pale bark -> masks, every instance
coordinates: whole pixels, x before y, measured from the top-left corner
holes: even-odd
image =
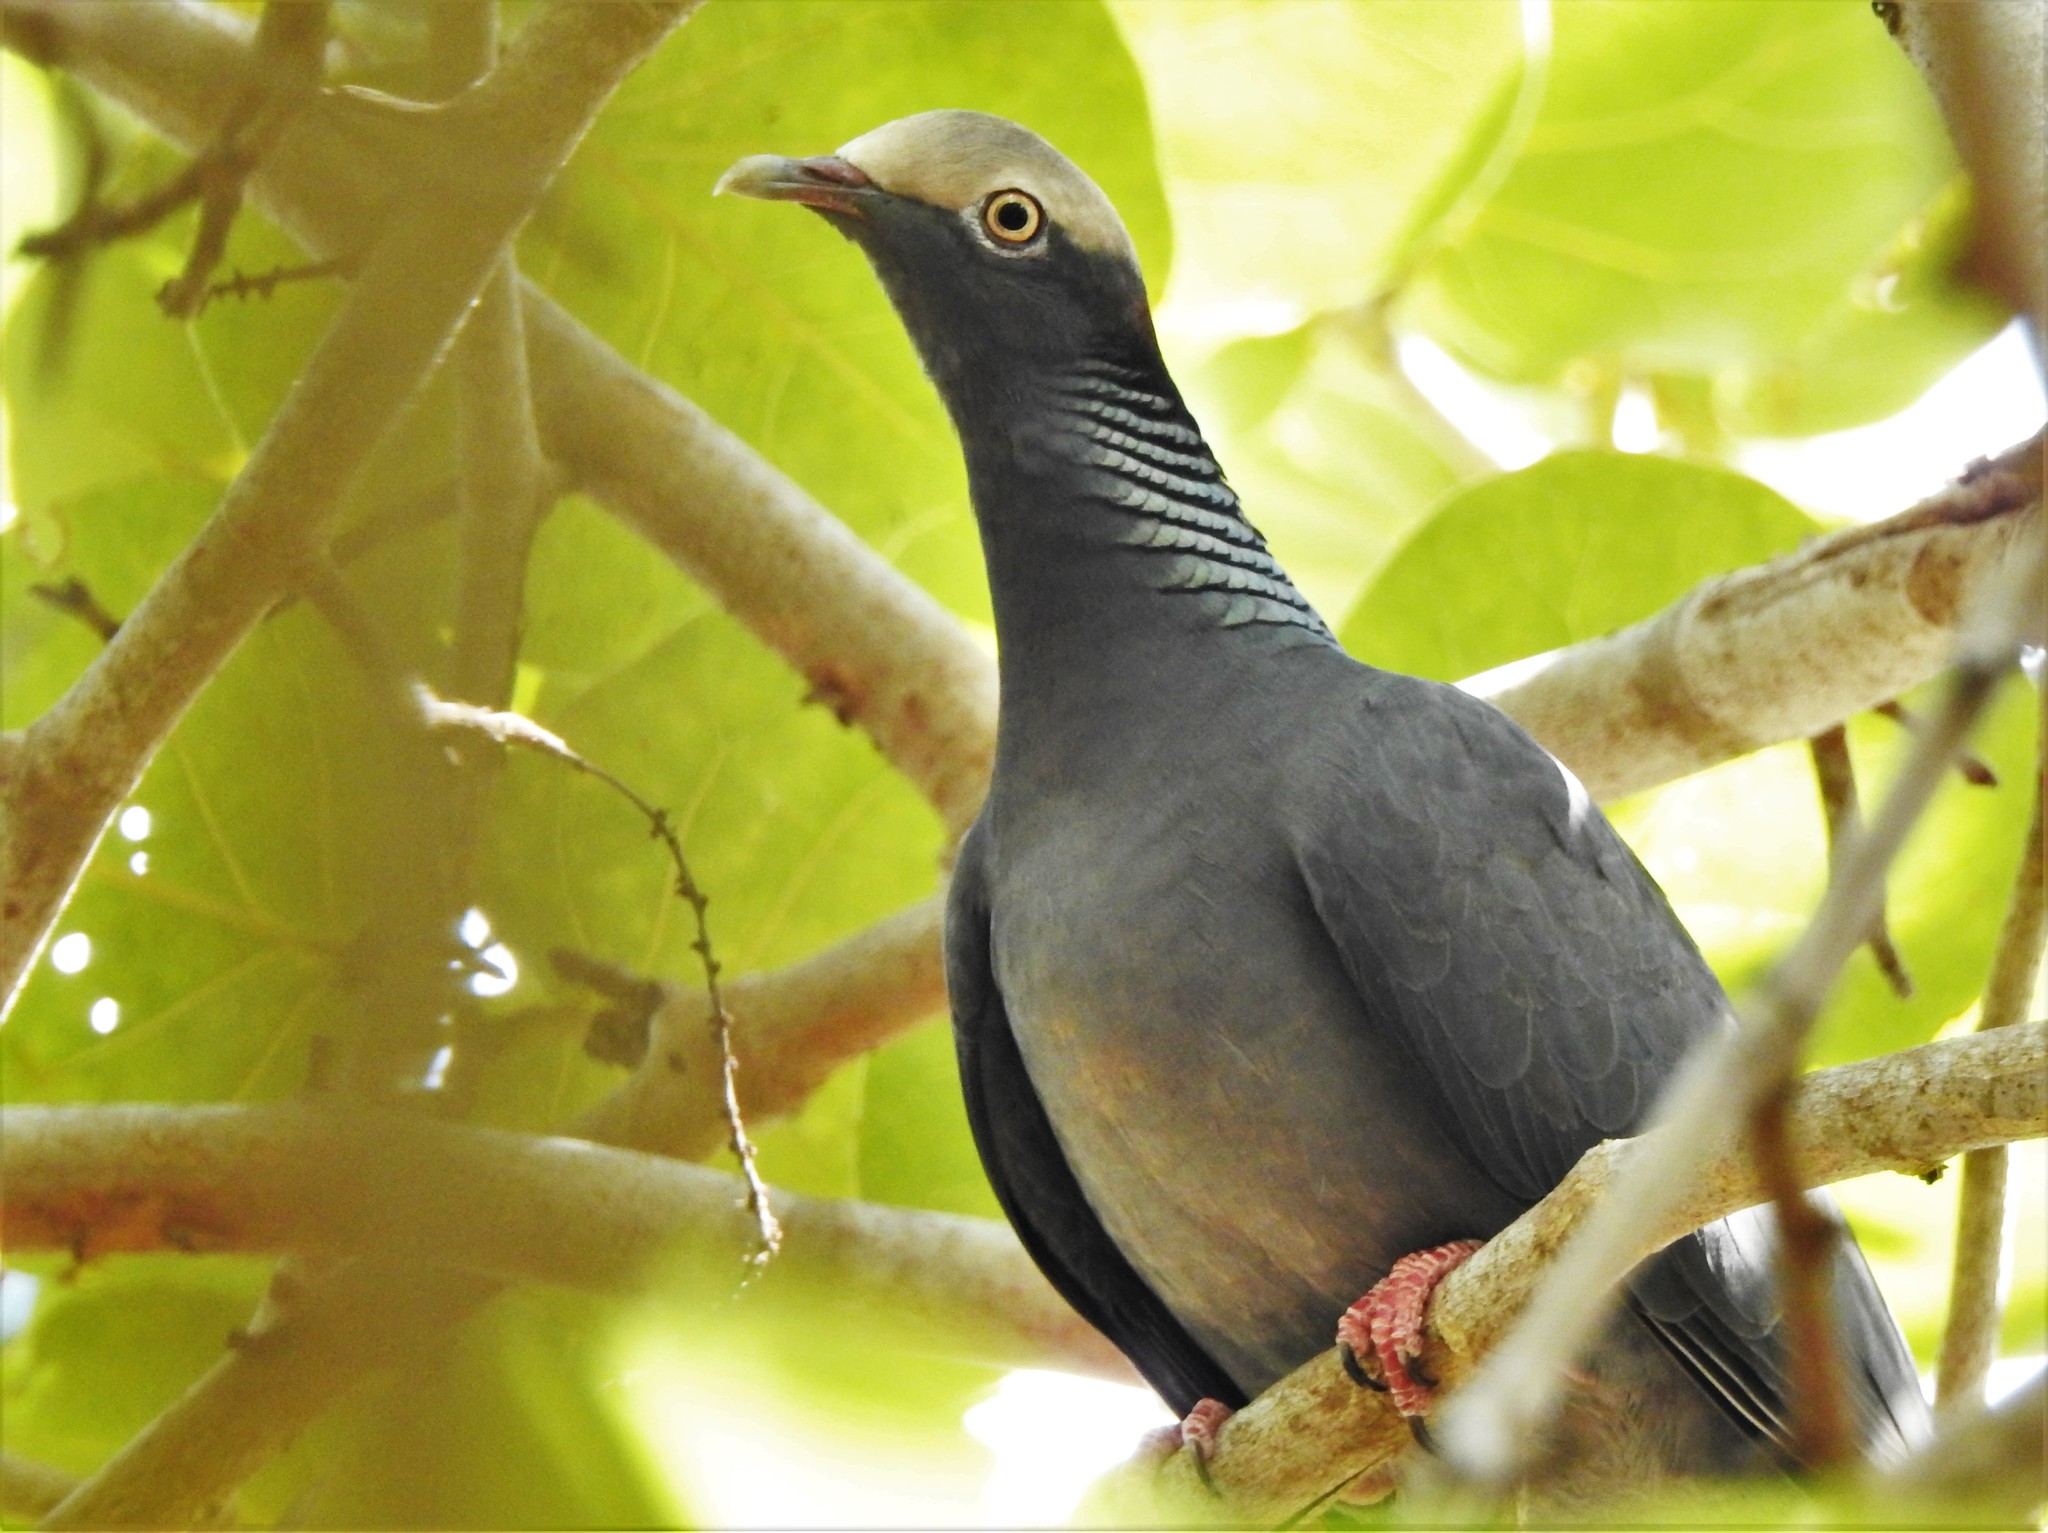
[[[1937,1435],[1906,1460],[1887,1472],[1871,1475],[1856,1489],[1858,1521],[1872,1527],[1993,1528],[2038,1527],[2048,1492],[2048,1374],[2037,1374],[2032,1381],[1989,1410],[1979,1403],[1940,1418]]]
[[[349,1104],[348,1108],[125,1105],[9,1108],[0,1164],[10,1250],[70,1250],[85,1260],[140,1250],[293,1254],[329,1261],[365,1256],[388,1268],[416,1265],[503,1281],[539,1281],[614,1293],[661,1292],[722,1299],[737,1285],[754,1231],[738,1178],[709,1168],[587,1142],[466,1127]],[[854,1311],[867,1326],[886,1315],[927,1346],[1004,1365],[1063,1368],[1131,1382],[1135,1377],[1119,1354],[1055,1295],[1004,1225],[993,1220],[775,1192],[787,1246],[754,1288],[801,1287],[808,1303]]]
[[[1617,633],[1562,649],[1533,676],[1481,694],[1515,718],[1578,775],[1596,801],[1609,801],[1781,741],[1804,738],[1908,691],[1938,672],[1953,649],[1960,612],[2007,557],[2022,527],[2039,519],[2044,440],[2039,436],[1981,464],[1930,499],[1890,519],[1826,536],[1783,558],[1708,580],[1658,614]]]
[[[40,1519],[62,1501],[79,1483],[77,1476],[11,1454],[0,1452],[0,1511],[14,1518]]]
[[[156,1249],[287,1251],[335,1264],[357,1255],[442,1273],[434,1288],[461,1291],[474,1273],[626,1292],[651,1280],[723,1292],[752,1233],[736,1178],[665,1159],[419,1120],[311,1108],[136,1107],[14,1108],[0,1144],[6,1230],[13,1249],[75,1249],[88,1256]],[[764,1282],[815,1285],[823,1301],[892,1310],[935,1342],[988,1359],[1128,1376],[1107,1345],[1060,1304],[1003,1227],[989,1221],[778,1194],[790,1242]],[[2048,1133],[2048,1025],[2032,1024],[1947,1040],[1805,1078],[1792,1117],[1803,1174],[1813,1185],[1887,1169],[1921,1175],[1960,1151]],[[1378,1394],[1351,1385],[1333,1352],[1312,1361],[1227,1424],[1209,1470],[1220,1516],[1266,1522],[1293,1513],[1411,1444],[1406,1426]],[[1444,1282],[1430,1308],[1426,1369],[1454,1383],[1499,1339],[1571,1230],[1606,1198],[1642,1145],[1620,1140],[1596,1147],[1555,1191]],[[1659,1226],[1644,1233],[1638,1257],[1697,1225],[1758,1202],[1763,1190],[1747,1157],[1735,1151],[1717,1160]],[[1187,1491],[1195,1483],[1185,1457],[1168,1465],[1161,1484]],[[254,1349],[258,1362],[292,1350],[281,1335]]]
[[[371,450],[412,401],[463,320],[496,259],[620,79],[687,13],[689,0],[669,4],[563,5],[541,12],[506,65],[433,123],[441,153],[423,156],[394,185],[395,215],[376,238],[348,300],[214,516],[62,698],[23,732],[0,786],[6,821],[0,865],[0,1007],[10,1003],[108,820],[186,709],[257,621],[294,585]],[[479,177],[462,161],[487,145],[499,171]],[[216,112],[225,100],[218,77],[212,84]],[[124,5],[119,26],[139,12]]]
[[[2048,55],[2048,7],[2035,0],[1899,0],[1895,13],[1898,40],[1926,76],[1974,184],[1977,205],[1968,270],[2029,318],[2037,347],[2042,344],[2048,312],[2048,140],[2048,88],[2043,61]]]
[[[993,668],[952,619],[805,495],[688,402],[630,368],[529,285],[523,311],[545,444],[774,646],[923,789],[957,831],[978,802],[992,742]],[[2018,463],[2019,502],[1981,490],[1941,503],[1931,518],[1836,539],[1803,574],[1795,562],[1736,601],[1700,595],[1637,653],[1601,640],[1501,699],[1605,795],[1627,791],[1788,734],[1802,734],[1925,679],[1942,644],[1929,642],[1998,560],[2040,487],[2038,457]],[[222,15],[194,6],[117,6],[8,0],[7,45],[66,64],[176,140],[202,144],[244,62],[242,34]],[[389,125],[339,104],[307,114],[253,182],[255,199],[321,255],[361,248],[390,178]],[[830,1048],[869,1043],[924,1013],[936,997],[935,924],[929,911],[905,919],[833,979],[834,1003],[805,1013],[792,1003],[787,1037],[832,1038],[789,1073],[815,1079],[831,1062]],[[714,1122],[649,1069],[639,1073],[603,1131],[658,1136],[681,1147]],[[235,1383],[204,1409],[232,1396],[302,1422],[363,1366],[338,1342],[324,1369],[297,1361],[302,1396]],[[1776,663],[1786,652],[1826,657],[1826,634],[1848,626],[1886,663],[1838,687],[1824,657],[1801,666]],[[1664,655],[1734,665],[1747,681],[1718,690],[1689,666],[1668,679]],[[1566,698],[1606,722],[1566,737]],[[468,1306],[445,1293],[423,1296],[423,1313],[458,1314]],[[189,695],[205,678],[172,668],[160,685]],[[173,1430],[155,1438],[167,1458],[180,1440]]]
[[[954,620],[801,490],[686,400],[628,365],[529,285],[525,312],[542,430],[550,453],[575,469],[608,506],[644,532],[786,658],[850,722],[862,725],[958,831],[978,804],[993,746],[994,666]],[[2033,444],[1889,522],[1822,540],[1802,554],[1710,583],[1644,625],[1561,652],[1541,673],[1491,696],[1566,762],[1599,798],[1618,797],[1783,739],[1800,738],[1919,684],[1937,671],[1960,606],[1998,563],[2040,491],[2039,444]],[[149,7],[113,27],[88,4],[74,14],[39,0],[6,0],[4,14],[33,18],[35,31],[11,30],[8,42],[35,57],[54,56],[182,145],[203,144],[217,113],[220,90],[246,66],[236,31],[203,10]],[[327,111],[303,121],[251,183],[254,200],[318,255],[351,248],[375,209],[382,149],[343,113]]]
[[[844,722],[859,726],[930,800],[956,835],[978,808],[994,750],[994,663],[944,608],[724,427],[662,383],[631,367],[528,282],[523,311],[543,446],[611,509],[640,530],[788,661]],[[165,137],[192,150],[208,142],[221,111],[220,95],[248,68],[242,32],[226,17],[200,6],[112,6],[87,0],[6,0],[7,44],[35,58],[56,62],[136,112]],[[393,157],[381,131],[343,103],[325,103],[302,116],[251,180],[251,198],[312,252],[326,257],[360,248],[379,218]]]
[[[940,943],[943,895],[919,902],[810,959],[782,970],[744,976],[726,988],[749,1120],[760,1123],[796,1110],[835,1068],[942,1011],[946,1002]],[[718,1102],[719,1065],[703,1015],[702,993],[669,985],[667,1000],[655,1017],[648,1056],[621,1087],[580,1120],[576,1132],[597,1140],[696,1160],[716,1149],[723,1131]]]
[[[1923,1176],[1968,1149],[2048,1134],[2048,1024],[2031,1024],[1943,1041],[1803,1077],[1790,1118],[1800,1175],[1810,1187],[1885,1170]],[[1306,1363],[1226,1423],[1207,1469],[1208,1490],[1186,1450],[1167,1462],[1157,1481],[1165,1515],[1241,1525],[1273,1525],[1300,1516],[1364,1473],[1390,1468],[1413,1448],[1413,1435],[1385,1396],[1353,1384],[1334,1349]],[[1607,1142],[1590,1151],[1556,1189],[1444,1280],[1429,1307],[1422,1368],[1450,1386],[1465,1380],[1514,1325],[1573,1233],[1617,1193],[1654,1147],[1639,1139]],[[1632,1265],[1687,1231],[1762,1201],[1765,1193],[1745,1150],[1724,1146],[1652,1224],[1634,1229],[1626,1263]]]
[[[1936,1368],[1936,1408],[1945,1415],[1978,1408],[1997,1347],[2001,1309],[1998,1295],[2009,1153],[2002,1144],[1971,1152],[1963,1158],[1948,1314]],[[2044,889],[2044,835],[2048,835],[2044,811],[2043,760],[2036,758],[2033,814],[1979,1010],[1978,1029],[1989,1030],[2020,1023],[2032,998],[2048,938],[2048,889]],[[2048,728],[2038,738],[2048,746]]]
[[[2022,642],[2040,642],[2040,584],[2048,570],[2048,541],[2037,518],[2018,547],[1961,616],[1953,667],[1878,811],[1832,868],[1829,885],[1805,930],[1736,1010],[1735,1027],[1693,1050],[1661,1092],[1649,1119],[1648,1148],[1554,1262],[1526,1316],[1467,1388],[1453,1395],[1437,1424],[1436,1439],[1453,1478],[1483,1494],[1504,1493],[1561,1399],[1566,1373],[1617,1300],[1620,1281],[1639,1258],[1642,1230],[1659,1226],[1705,1164],[1729,1149],[1772,1092],[1788,1089],[1807,1036],[1847,958],[1863,941],[1882,905],[1887,870],[1999,686],[2016,667]]]

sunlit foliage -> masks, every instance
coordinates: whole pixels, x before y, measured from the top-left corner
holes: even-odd
[[[621,90],[520,241],[522,268],[626,357],[714,413],[965,619],[986,623],[986,595],[954,437],[883,297],[853,250],[787,211],[709,199],[718,171],[746,152],[820,152],[885,119],[932,106],[976,106],[1030,123],[1097,177],[1132,227],[1174,364],[1254,517],[1360,656],[1448,680],[1633,622],[1705,577],[1791,548],[1820,523],[1731,466],[1740,440],[1863,425],[1902,407],[1996,331],[2004,316],[1948,273],[1968,196],[1924,88],[1860,3],[1426,4],[717,0]],[[708,1310],[510,1293],[415,1374],[361,1394],[244,1493],[247,1516],[357,1525],[642,1524],[741,1516],[790,1514],[975,1517],[991,1451],[961,1425],[994,1371],[808,1325],[801,1297]],[[317,1038],[351,1026],[351,941],[379,897],[394,772],[360,671],[318,615],[299,604],[273,614],[188,715],[105,840],[58,930],[90,938],[82,965],[42,962],[0,1040],[8,1102],[272,1100],[302,1087]],[[934,889],[945,836],[912,787],[667,561],[586,501],[571,499],[546,524],[532,565],[516,704],[675,814],[731,971],[793,961]],[[183,259],[190,217],[96,256],[78,279],[11,263],[4,370],[9,483],[0,584],[1,724],[18,727],[56,699],[101,641],[27,588],[77,576],[116,617],[130,609],[214,506],[338,305],[338,286],[304,285],[171,324],[150,300]],[[517,759],[492,820],[480,909],[518,967],[509,991],[477,998],[438,1086],[451,1111],[503,1128],[556,1129],[619,1079],[580,1050],[594,1001],[549,971],[556,946],[688,981],[692,930],[638,821],[588,780]],[[0,1353],[9,1450],[88,1471],[205,1368],[263,1287],[257,1262],[169,1257],[44,1266],[33,1317]],[[1919,989],[1901,1002],[1860,956],[1825,1021],[1815,1057],[1832,1062],[1925,1040],[1972,1005],[2018,850],[2032,722],[2015,693],[1979,744],[2007,787],[1948,787],[1894,879],[1892,924]],[[1789,745],[1621,805],[1615,813],[1731,986],[1754,974],[1812,908],[1825,870],[1821,825],[1802,751]],[[768,1177],[797,1189],[990,1215],[938,1020],[838,1072],[795,1119],[759,1132]],[[451,403],[441,384],[379,457],[343,523],[349,581],[401,660],[432,673],[449,624]],[[46,77],[0,59],[0,238],[54,222],[78,187],[81,119]],[[1896,1178],[1846,1199],[1923,1360],[1939,1319],[1951,1197]],[[1505,383],[1562,453],[1505,475],[1418,393],[1395,359],[1417,337]],[[2020,1259],[2006,1349],[2042,1350],[2042,1235],[2022,1161]],[[130,123],[95,107],[116,190],[141,190],[178,162]],[[337,17],[369,56],[419,47],[418,8],[355,2]],[[1653,399],[1667,457],[1616,452],[1608,429],[1624,389]],[[255,272],[294,258],[285,238],[251,214],[236,227],[228,264]],[[1879,718],[1850,729],[1866,780],[1883,780],[1899,731]]]

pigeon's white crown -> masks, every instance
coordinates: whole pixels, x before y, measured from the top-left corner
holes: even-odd
[[[1048,217],[1075,246],[1137,263],[1134,247],[1110,200],[1086,174],[1039,136],[1003,118],[968,110],[934,110],[891,121],[856,138],[837,150],[837,156],[862,171],[884,191],[962,213],[978,209],[991,193],[1012,189],[1026,192],[1040,203]]]

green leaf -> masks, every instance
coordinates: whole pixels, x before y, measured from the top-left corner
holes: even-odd
[[[1857,279],[1954,174],[1954,156],[1920,77],[1860,4],[1624,3],[1558,6],[1547,96],[1517,163],[1464,236],[1428,268],[1404,316],[1490,374],[1516,380],[1554,380],[1574,358],[1606,358],[1629,371],[1704,372],[1786,356],[1828,321]]]
[[[1916,989],[1909,999],[1894,996],[1866,950],[1851,957],[1807,1050],[1808,1063],[1820,1067],[1923,1043],[1975,1001],[1983,983],[2024,840],[2034,724],[2027,687],[2015,681],[1998,701],[1971,746],[2001,777],[1998,788],[1975,787],[1956,775],[1943,785],[1892,871],[1889,881],[1889,927]],[[1731,762],[1627,802],[1613,815],[1705,951],[1733,996],[1741,997],[1798,936],[1822,895],[1826,877],[1825,835],[1807,750],[1795,742]],[[1891,720],[1868,716],[1850,721],[1850,743],[1866,815],[1872,813],[1911,742]],[[1925,708],[1927,689],[1908,704]]]
[[[298,606],[263,623],[201,697],[139,784],[129,804],[148,813],[108,833],[57,929],[89,937],[92,957],[79,973],[60,973],[48,953],[37,965],[0,1040],[11,1099],[215,1099],[278,1095],[301,1081],[308,1038],[336,1014],[328,967],[368,900],[352,853],[375,816],[367,786],[380,778],[376,735],[354,667],[309,610]],[[24,717],[46,705],[99,645],[80,623],[28,599],[17,582],[37,572],[81,577],[116,616],[124,615],[210,510],[211,488],[188,480],[143,478],[83,495],[58,513],[68,552],[54,571],[36,572],[27,560],[8,560],[5,631],[10,661],[19,653],[25,686],[8,700]],[[119,1007],[116,1024],[106,1036],[87,1026],[90,1008],[104,999]]]
[[[1382,568],[1340,631],[1345,647],[1375,665],[1448,682],[1610,631],[1659,611],[1705,577],[1784,553],[1817,529],[1810,518],[1765,486],[1726,469],[1646,455],[1588,450],[1565,452],[1466,489],[1446,500]]]
[[[865,260],[821,222],[795,208],[709,197],[719,174],[753,152],[822,153],[887,120],[937,106],[984,109],[1031,124],[1084,167],[1117,204],[1154,285],[1165,279],[1169,238],[1141,82],[1106,12],[1096,0],[1061,0],[1025,7],[929,0],[873,7],[815,0],[707,7],[619,91],[522,243],[528,271],[632,361],[656,373],[742,435],[948,604],[980,617],[988,606],[956,438]]]
[[[1330,6],[1262,0],[1119,0],[1114,13],[1144,71],[1160,140],[1160,156],[1180,241],[1172,297],[1176,310],[1222,311],[1217,324],[1273,306],[1303,314],[1359,303],[1374,293],[1404,253],[1418,215],[1435,208],[1473,171],[1472,145],[1498,134],[1500,103],[1519,77],[1522,45],[1518,8],[1499,0]]]
[[[543,527],[529,581],[535,717],[672,815],[697,882],[709,895],[713,947],[729,974],[778,965],[806,955],[932,890],[943,832],[931,810],[866,740],[805,700],[803,681],[649,549],[582,501],[567,502]],[[692,987],[702,984],[689,911],[673,895],[674,872],[635,812],[610,790],[551,761],[526,755],[511,759],[499,785],[482,906],[528,977],[507,1002],[585,1000],[550,979],[543,954],[565,946]],[[582,1059],[575,1029],[538,1031],[493,1064],[485,1111],[493,1122],[549,1124],[619,1079]],[[797,1119],[760,1135],[768,1174],[812,1192],[853,1192],[861,1084],[857,1073],[832,1086]]]
[[[1180,373],[1183,390],[1248,512],[1300,589],[1327,615],[1347,611],[1370,574],[1428,509],[1458,486],[1492,467],[1414,392],[1369,327],[1346,316],[1326,316],[1292,332],[1231,342]]]
[[[1968,227],[1965,188],[1959,176],[1921,217],[1916,217],[1876,270],[1858,276],[1811,332],[1786,353],[1728,370],[1715,380],[1713,407],[1723,430],[1744,435],[1802,436],[1851,428],[1901,411],[1967,355],[1990,340],[2009,317],[2001,306],[1979,289],[1958,284],[1952,269]]]
[[[246,1513],[268,1524],[371,1528],[608,1528],[676,1526],[687,1521],[619,1406],[610,1340],[612,1305],[587,1295],[528,1288],[506,1295],[446,1338],[424,1338],[395,1376],[378,1380],[315,1428],[300,1449],[268,1470],[243,1498]]]
[[[29,1325],[0,1350],[0,1403],[7,1423],[7,1451],[80,1474],[92,1471],[217,1361],[231,1333],[248,1321],[268,1279],[269,1263],[250,1257],[128,1256],[91,1263],[69,1276],[44,1275]]]
[[[165,319],[153,295],[183,265],[194,222],[187,214],[140,238],[99,250],[73,276],[48,266],[37,270],[6,323],[5,396],[11,425],[10,468],[15,499],[24,511],[38,516],[62,500],[106,484],[142,475],[176,474],[221,487],[237,472],[339,304],[337,283],[286,284],[265,302],[216,301],[192,322]],[[260,218],[238,220],[224,268],[260,272],[300,260],[296,247]],[[144,158],[161,175],[173,164],[159,150]],[[52,354],[49,338],[53,323],[63,338]]]
[[[951,1024],[941,1017],[868,1057],[865,1100],[861,1123],[859,1171],[861,1196],[874,1201],[998,1218],[1002,1216],[972,1141],[960,1089]]]

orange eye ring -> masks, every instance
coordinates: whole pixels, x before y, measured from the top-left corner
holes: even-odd
[[[985,202],[982,215],[984,227],[992,238],[1003,244],[1015,246],[1028,243],[1037,236],[1044,224],[1043,210],[1037,200],[1022,191],[1011,189],[995,192]]]

